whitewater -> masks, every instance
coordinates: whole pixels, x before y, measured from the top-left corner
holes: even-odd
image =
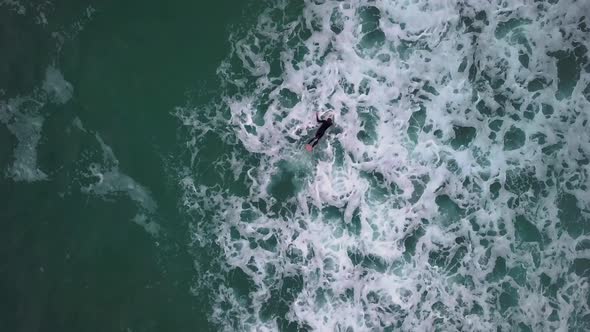
[[[183,206],[192,217],[194,247],[211,249],[220,256],[212,264],[219,273],[201,271],[194,292],[205,292],[215,303],[210,319],[225,330],[412,331],[570,330],[587,328],[590,321],[588,271],[590,260],[589,136],[590,64],[587,57],[590,3],[582,1],[315,1],[301,3],[288,1],[269,2],[253,24],[234,28],[230,39],[232,51],[217,70],[223,89],[214,103],[179,106],[176,113],[186,132],[186,144],[194,167],[213,142],[223,153],[210,166],[219,182],[206,183],[189,171],[181,172],[180,181],[184,189]],[[315,112],[334,115],[335,123],[311,155],[302,148],[317,127]]]

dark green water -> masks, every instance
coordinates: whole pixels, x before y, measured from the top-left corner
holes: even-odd
[[[4,98],[30,94],[42,82],[48,65],[55,64],[74,87],[73,98],[65,105],[45,105],[39,111],[45,119],[38,148],[38,167],[47,173],[49,180],[30,182],[16,181],[6,176],[0,177],[1,220],[0,249],[0,331],[180,331],[211,330],[206,315],[210,309],[207,299],[194,296],[189,292],[195,281],[194,256],[189,250],[190,235],[186,218],[180,213],[176,180],[167,177],[167,168],[182,164],[188,156],[177,145],[177,121],[172,115],[175,106],[184,103],[187,95],[206,99],[217,87],[215,72],[220,62],[229,51],[228,36],[232,25],[240,24],[247,14],[248,2],[222,1],[213,2],[177,1],[166,3],[158,1],[98,1],[94,2],[62,1],[51,4],[44,12],[49,24],[45,26],[34,23],[38,13],[34,5],[22,16],[5,5],[0,7],[0,86],[4,91]],[[140,226],[130,221],[137,211],[137,204],[123,195],[113,194],[110,200],[82,193],[75,179],[83,159],[89,158],[88,151],[100,151],[93,134],[68,129],[75,117],[79,118],[87,131],[99,134],[118,158],[120,170],[149,189],[158,205],[156,218],[164,231],[159,239],[154,238]],[[4,126],[0,126],[0,168],[4,170],[11,164],[17,140]],[[52,32],[70,31],[78,21],[83,28],[61,44],[51,37]],[[90,19],[85,18],[88,5],[95,10]]]

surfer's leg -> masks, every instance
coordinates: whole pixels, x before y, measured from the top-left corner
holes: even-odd
[[[320,139],[323,135],[323,133],[321,134],[316,135],[315,139],[314,137],[315,141],[312,145],[312,147],[314,147],[318,144]]]
[[[315,146],[318,142],[319,140],[322,136],[322,134],[316,133],[316,134],[308,143],[308,144],[312,144],[313,141],[313,146]]]

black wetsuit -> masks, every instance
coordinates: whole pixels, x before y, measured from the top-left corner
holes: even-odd
[[[312,147],[315,147],[318,143],[320,139],[325,133],[325,132],[333,123],[332,119],[330,117],[326,120],[320,120],[316,113],[316,119],[318,123],[322,123],[320,127],[317,131],[314,138],[311,139],[308,143],[308,144],[312,144]]]

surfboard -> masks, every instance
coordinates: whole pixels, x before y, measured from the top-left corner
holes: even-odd
[[[306,143],[305,148],[308,152],[311,152],[313,148],[312,145],[308,144],[307,145]]]

